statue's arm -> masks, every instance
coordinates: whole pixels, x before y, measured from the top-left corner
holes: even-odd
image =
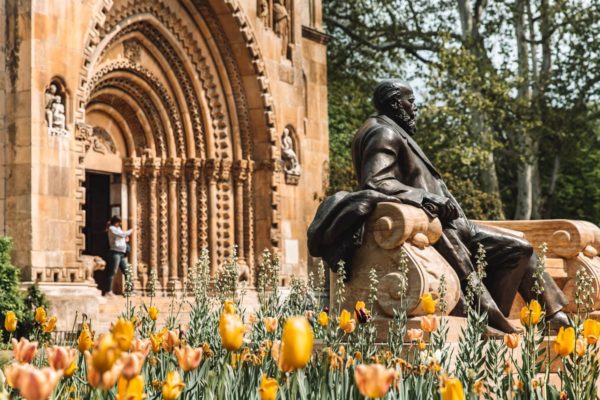
[[[366,136],[363,144],[361,174],[361,187],[365,189],[372,189],[385,194],[396,197],[403,202],[418,206],[422,206],[424,202],[440,203],[444,201],[442,197],[420,188],[416,188],[405,184],[401,182],[400,171],[397,164],[401,152],[406,144],[399,134],[387,128],[380,128],[375,130]]]

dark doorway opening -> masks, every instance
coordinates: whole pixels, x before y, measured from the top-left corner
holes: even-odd
[[[110,182],[111,176],[108,174],[86,172],[85,189],[86,187],[86,199],[85,204],[86,218],[84,231],[85,237],[85,249],[84,254],[105,257],[109,248],[106,230],[106,224],[110,217]]]

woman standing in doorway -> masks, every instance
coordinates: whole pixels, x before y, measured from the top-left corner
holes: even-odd
[[[106,279],[105,286],[102,291],[108,297],[114,296],[112,289],[113,280],[117,267],[121,268],[121,273],[126,274],[127,263],[126,256],[128,246],[127,242],[133,230],[131,229],[123,231],[121,227],[121,218],[115,215],[110,219],[107,231],[109,244],[109,251],[107,259],[106,272]]]

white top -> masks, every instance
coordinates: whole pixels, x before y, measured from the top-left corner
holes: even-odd
[[[108,228],[108,237],[110,250],[125,253],[126,251],[126,242],[125,238],[132,234],[132,229],[124,231],[119,227],[112,225]]]

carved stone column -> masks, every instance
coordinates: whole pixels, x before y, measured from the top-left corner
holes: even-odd
[[[255,167],[254,161],[248,158],[247,173],[247,178],[245,182],[244,195],[244,203],[245,233],[244,231],[246,247],[246,259],[250,272],[250,280],[249,284],[253,284],[255,279],[254,258],[254,245],[255,241],[254,236],[254,204],[253,181],[253,175]]]
[[[189,222],[189,268],[193,270],[198,258],[198,230],[197,189],[197,182],[200,176],[201,159],[196,158],[186,160],[186,175],[188,186]]]
[[[179,288],[178,265],[178,209],[177,182],[181,175],[181,159],[177,158],[171,158],[166,160],[165,171],[167,175],[168,183],[168,232],[169,254],[169,286],[174,289]]]
[[[157,180],[160,173],[161,164],[161,160],[156,158],[149,158],[144,165],[145,173],[148,181],[149,203],[148,218],[149,216],[149,272],[154,270],[157,277],[158,275],[158,227],[157,188]]]
[[[129,243],[131,248],[130,257],[131,271],[134,289],[139,290],[140,288],[140,280],[138,274],[138,237],[137,204],[138,180],[140,176],[141,166],[141,159],[136,157],[134,158],[128,158],[124,160],[124,169],[127,176],[128,190],[128,218],[129,226],[128,228],[133,230]]]
[[[217,182],[220,170],[220,160],[210,159],[205,161],[205,176],[207,181],[208,191],[208,218],[209,224],[208,235],[208,239],[210,258],[210,269],[211,277],[215,277],[217,270],[217,229]]]
[[[236,160],[233,166],[234,194],[235,224],[235,242],[238,247],[237,253],[238,255],[238,260],[241,265],[246,265],[245,240],[244,205],[244,184],[248,177],[248,160],[241,159],[243,160]]]

